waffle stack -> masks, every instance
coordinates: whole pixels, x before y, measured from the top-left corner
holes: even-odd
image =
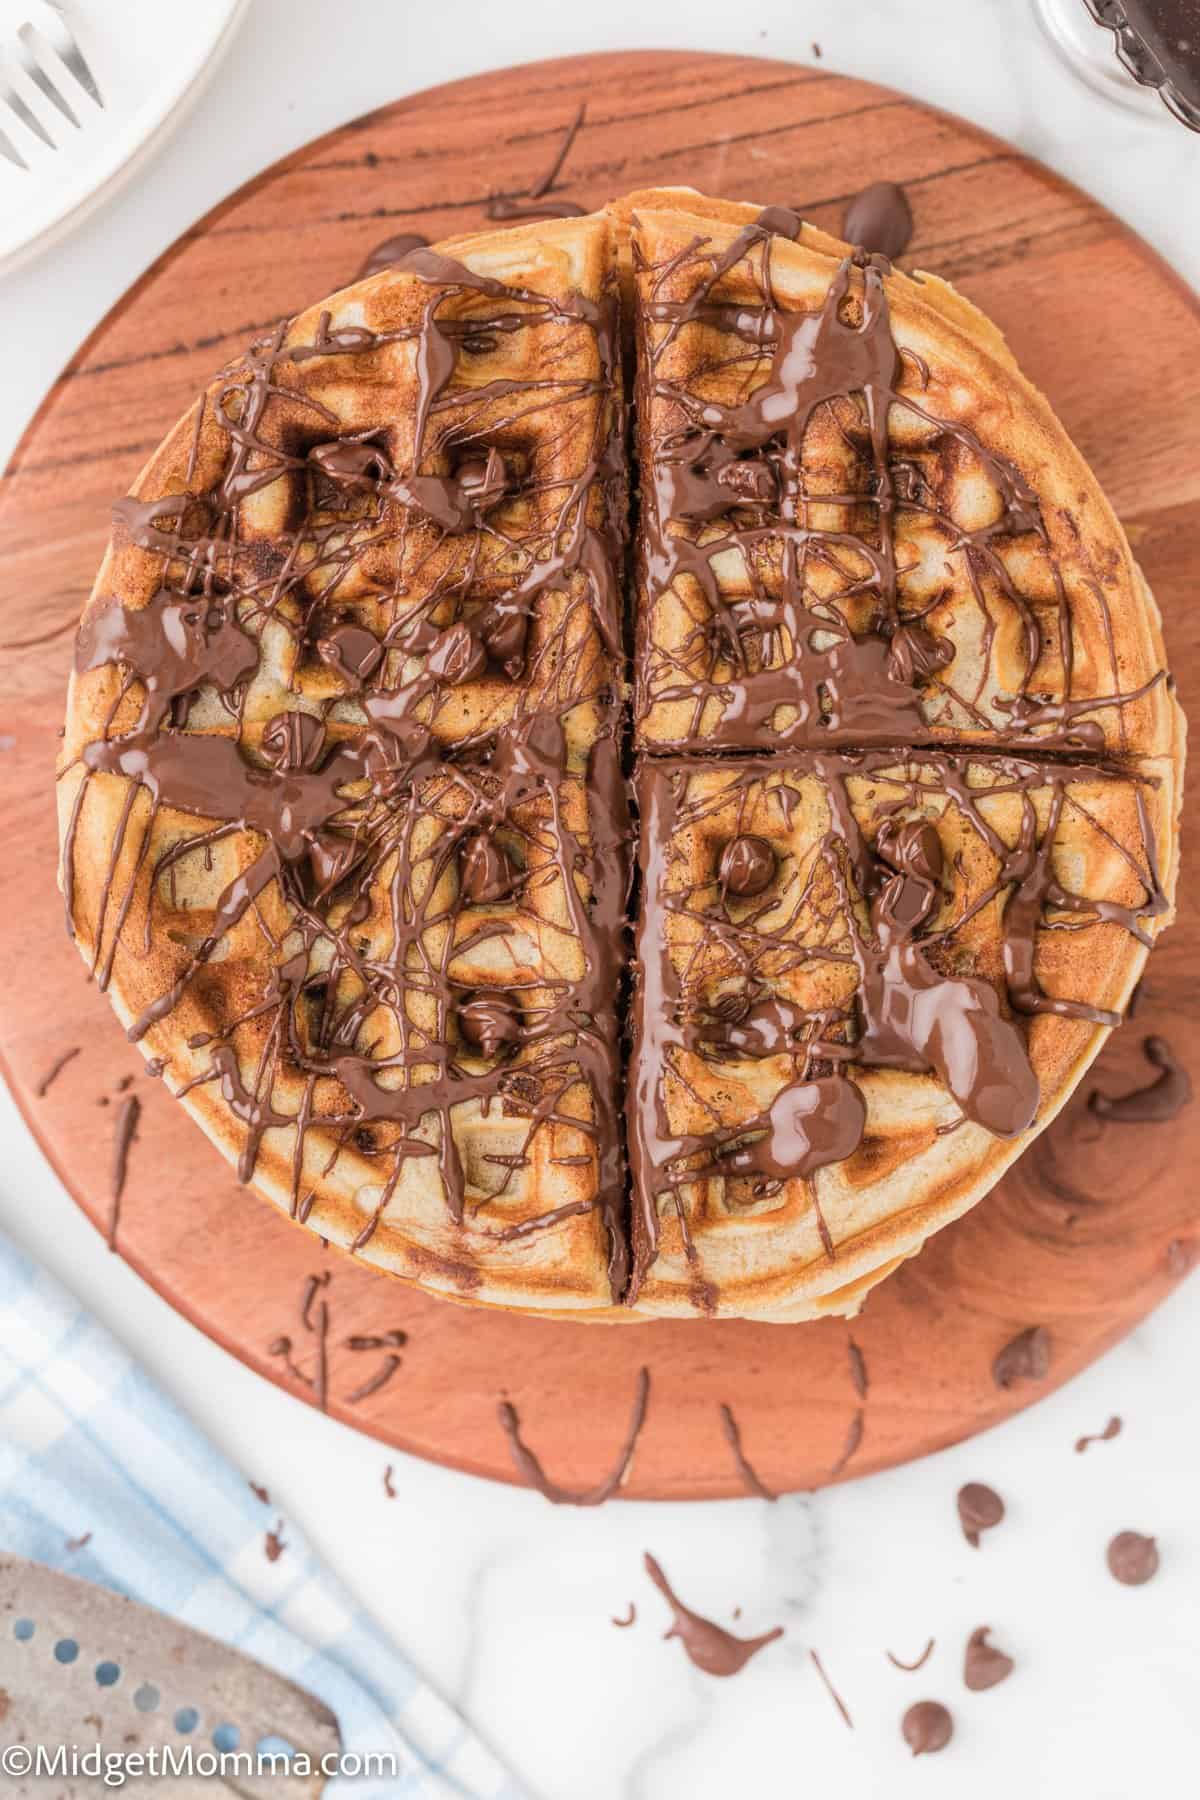
[[[1097,482],[988,322],[936,278],[900,276],[788,214],[655,189],[586,219],[557,220],[419,249],[261,340],[212,385],[117,506],[114,536],[81,625],[59,784],[68,922],[131,1033],[239,1171],[294,1218],[380,1267],[462,1300],[595,1319],[724,1315],[789,1320],[846,1311],[932,1231],[973,1204],[1056,1111],[1121,1015],[1173,895],[1183,737],[1152,602]],[[622,603],[628,495],[621,340],[632,341],[639,518],[629,621]]]

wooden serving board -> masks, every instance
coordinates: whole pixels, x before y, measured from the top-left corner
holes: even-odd
[[[883,175],[907,186],[917,226],[908,261],[943,272],[998,321],[1106,485],[1161,603],[1185,705],[1200,687],[1200,412],[1195,405],[1200,319],[1194,299],[1145,246],[1095,203],[1000,142],[898,95],[811,68],[724,56],[644,53],[586,57],[509,70],[420,95],[346,126],[265,172],[185,233],[98,327],[51,390],[0,485],[0,757],[7,841],[0,862],[0,1042],[10,1083],[42,1147],[97,1229],[111,1225],[110,1156],[124,1076],[143,1102],[116,1239],[119,1252],[181,1313],[253,1367],[311,1402],[319,1397],[322,1343],[299,1316],[308,1278],[327,1274],[309,1321],[327,1307],[325,1403],[332,1414],[407,1451],[483,1475],[514,1477],[496,1406],[503,1392],[516,1403],[526,1435],[556,1480],[585,1487],[605,1472],[622,1440],[640,1366],[652,1370],[650,1411],[626,1494],[643,1497],[715,1497],[744,1493],[721,1429],[720,1404],[732,1406],[750,1459],[773,1488],[808,1488],[831,1478],[860,1404],[865,1428],[846,1476],[899,1463],[991,1425],[1093,1360],[1155,1306],[1200,1250],[1200,1105],[1166,1126],[1102,1126],[1084,1104],[1093,1085],[1120,1092],[1149,1078],[1139,1047],[1145,1031],[1162,1031],[1200,1078],[1200,918],[1186,855],[1180,920],[1155,954],[1137,1020],[1118,1035],[1068,1110],[988,1199],[878,1291],[854,1326],[680,1323],[606,1328],[498,1316],[422,1296],[331,1251],[248,1192],[144,1067],[65,938],[55,880],[53,763],[74,626],[108,531],[109,505],[212,371],[258,330],[349,280],[377,241],[401,230],[437,237],[483,225],[488,192],[527,189],[544,170],[581,100],[589,110],[558,190],[588,205],[646,183],[685,182],[717,194],[791,204],[836,232],[849,195]],[[989,1369],[999,1346],[1027,1324],[1048,1326],[1054,1348],[1049,1380],[998,1392]],[[385,1352],[346,1343],[397,1328],[409,1333],[399,1370],[366,1399],[350,1397],[384,1367]],[[870,1390],[860,1403],[847,1354],[851,1335],[864,1354]],[[42,1098],[36,1084],[61,1053],[82,1046]],[[289,1337],[294,1371],[269,1347]]]

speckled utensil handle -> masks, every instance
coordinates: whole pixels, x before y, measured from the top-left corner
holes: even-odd
[[[0,1746],[45,1747],[52,1754],[60,1745],[109,1755],[171,1748],[177,1759],[188,1744],[201,1771],[200,1753],[247,1752],[253,1765],[257,1752],[303,1752],[314,1770],[340,1747],[337,1722],[323,1703],[249,1658],[155,1610],[31,1561],[0,1558]],[[245,1764],[227,1780],[170,1775],[156,1783],[132,1772],[121,1792],[208,1796],[229,1790],[259,1800],[300,1800],[323,1792],[324,1776],[287,1774],[281,1761],[275,1771],[245,1773]],[[72,1778],[69,1765],[56,1782],[11,1766],[2,1779],[6,1800],[75,1799],[109,1791],[90,1769]]]

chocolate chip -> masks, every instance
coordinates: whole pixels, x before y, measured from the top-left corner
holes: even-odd
[[[488,834],[478,833],[463,844],[461,855],[461,882],[463,895],[471,904],[487,904],[503,899],[512,889],[514,870],[506,852]]]
[[[843,235],[847,242],[892,260],[902,254],[911,240],[913,225],[911,208],[903,188],[892,181],[874,182],[852,199],[844,212]]]
[[[993,1361],[992,1374],[996,1386],[1006,1391],[1020,1380],[1043,1380],[1049,1372],[1051,1343],[1048,1332],[1042,1326],[1033,1326],[1025,1329],[1003,1347]]]
[[[981,1532],[993,1528],[1001,1522],[1005,1515],[1004,1502],[996,1492],[985,1484],[973,1482],[960,1487],[957,1497],[958,1515],[966,1542],[976,1549],[979,1545]]]
[[[745,833],[730,840],[723,851],[718,872],[722,884],[728,891],[741,898],[753,897],[763,892],[773,879],[776,867],[775,853],[765,838]]]
[[[426,673],[455,685],[478,679],[486,665],[486,653],[483,645],[465,622],[461,621],[439,633],[429,651],[426,663]]]
[[[522,673],[529,620],[524,610],[501,610],[497,608],[488,614],[480,623],[480,635],[488,657],[515,680]]]
[[[897,871],[913,875],[927,881],[938,881],[943,869],[943,850],[936,829],[928,820],[912,820],[900,822],[887,820],[878,833],[876,847],[878,855]]]
[[[520,1040],[521,1034],[521,1018],[519,1005],[509,995],[502,993],[475,993],[458,1006],[458,1019],[461,1032],[468,1043],[481,1049],[486,1057],[491,1057]]]
[[[1000,1683],[1012,1673],[1015,1666],[1013,1659],[987,1642],[990,1626],[981,1626],[972,1632],[967,1643],[964,1659],[964,1683],[970,1691],[983,1691]]]
[[[913,1704],[904,1714],[901,1724],[902,1735],[915,1756],[938,1752],[949,1743],[953,1734],[953,1720],[949,1711],[942,1703],[928,1700]]]
[[[1143,1585],[1155,1575],[1159,1567],[1159,1555],[1155,1539],[1131,1530],[1119,1532],[1109,1543],[1106,1554],[1109,1570],[1116,1580],[1124,1585]]]

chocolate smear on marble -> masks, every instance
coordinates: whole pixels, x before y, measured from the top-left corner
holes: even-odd
[[[80,1536],[67,1539],[64,1547],[67,1553],[74,1554],[85,1548],[92,1541],[93,1533],[89,1529]]]
[[[728,1404],[722,1403],[719,1409],[723,1433],[732,1453],[735,1465],[744,1484],[750,1493],[759,1498],[771,1502],[777,1499],[777,1494],[764,1483],[746,1456],[742,1443],[740,1430],[735,1416]]]
[[[942,1703],[935,1701],[924,1701],[913,1704],[904,1714],[901,1723],[902,1734],[914,1757],[939,1752],[950,1742],[953,1734],[953,1719],[949,1711]]]
[[[971,1632],[964,1654],[964,1683],[969,1690],[975,1692],[984,1691],[1000,1683],[1012,1673],[1015,1666],[1012,1658],[987,1642],[990,1626],[982,1626]]]
[[[248,1484],[255,1497],[264,1505],[269,1505],[270,1501],[269,1491],[266,1487],[251,1481]]]
[[[396,1489],[394,1483],[394,1466],[389,1464],[385,1468],[383,1476],[383,1485],[386,1498],[391,1499],[396,1498]]]
[[[537,1456],[523,1440],[516,1408],[506,1400],[498,1404],[499,1422],[507,1438],[514,1463],[520,1476],[552,1503],[579,1506],[594,1506],[606,1502],[618,1491],[631,1466],[638,1439],[645,1422],[650,1390],[650,1372],[644,1366],[639,1372],[636,1392],[628,1430],[611,1471],[593,1487],[581,1491],[567,1489],[551,1479],[545,1472]]]
[[[268,1561],[273,1563],[278,1561],[287,1547],[282,1535],[283,1529],[283,1522],[281,1518],[274,1528],[266,1532],[264,1543],[264,1552]]]
[[[758,1637],[747,1639],[739,1638],[715,1622],[693,1611],[677,1598],[656,1558],[646,1551],[643,1560],[647,1573],[666,1600],[672,1611],[672,1624],[664,1637],[679,1639],[689,1660],[703,1672],[718,1677],[730,1677],[737,1674],[763,1648],[783,1635],[783,1628],[778,1626]]]
[[[1005,1516],[1004,1502],[992,1488],[982,1483],[973,1482],[962,1485],[957,1494],[957,1510],[964,1537],[971,1547],[979,1548],[981,1533],[998,1525]]]
[[[872,184],[856,195],[847,206],[843,220],[842,235],[849,243],[892,261],[904,253],[912,237],[913,223],[911,208],[905,190],[895,182],[884,180]]]
[[[1193,1089],[1190,1076],[1178,1061],[1166,1039],[1152,1034],[1144,1039],[1142,1048],[1146,1059],[1161,1072],[1148,1085],[1119,1096],[1111,1096],[1097,1090],[1090,1092],[1087,1107],[1093,1115],[1111,1124],[1171,1122],[1193,1099]]]
[[[1049,1334],[1043,1326],[1031,1326],[1017,1334],[997,1353],[992,1366],[993,1381],[1000,1390],[1007,1391],[1019,1382],[1043,1380],[1050,1373],[1051,1343]]]
[[[610,1621],[615,1627],[623,1629],[631,1627],[636,1622],[637,1612],[635,1601],[629,1601],[627,1609],[627,1617],[612,1616]]]
[[[935,1647],[936,1639],[931,1636],[916,1661],[906,1662],[898,1658],[891,1651],[885,1651],[885,1655],[890,1663],[899,1670],[905,1672],[915,1672],[921,1669],[929,1659]]]
[[[1083,1435],[1076,1440],[1074,1448],[1077,1454],[1081,1454],[1087,1450],[1091,1444],[1110,1441],[1119,1435],[1123,1427],[1123,1422],[1120,1416],[1114,1415],[1110,1419],[1102,1431],[1098,1433]]]
[[[60,1055],[50,1066],[34,1086],[35,1097],[43,1098],[64,1068],[80,1053],[80,1046],[72,1046]]]
[[[817,1651],[810,1647],[808,1655],[826,1690],[847,1727],[852,1730],[854,1729],[853,1721],[845,1702],[831,1680]]]
[[[1157,1573],[1160,1562],[1156,1539],[1131,1530],[1126,1530],[1114,1535],[1107,1548],[1106,1557],[1108,1568],[1115,1579],[1123,1585],[1136,1586],[1146,1583]]]
[[[117,1116],[114,1133],[110,1183],[111,1208],[107,1238],[109,1250],[115,1250],[119,1226],[122,1199],[127,1177],[129,1154],[137,1133],[142,1104],[136,1095],[128,1095],[123,1101]]]

